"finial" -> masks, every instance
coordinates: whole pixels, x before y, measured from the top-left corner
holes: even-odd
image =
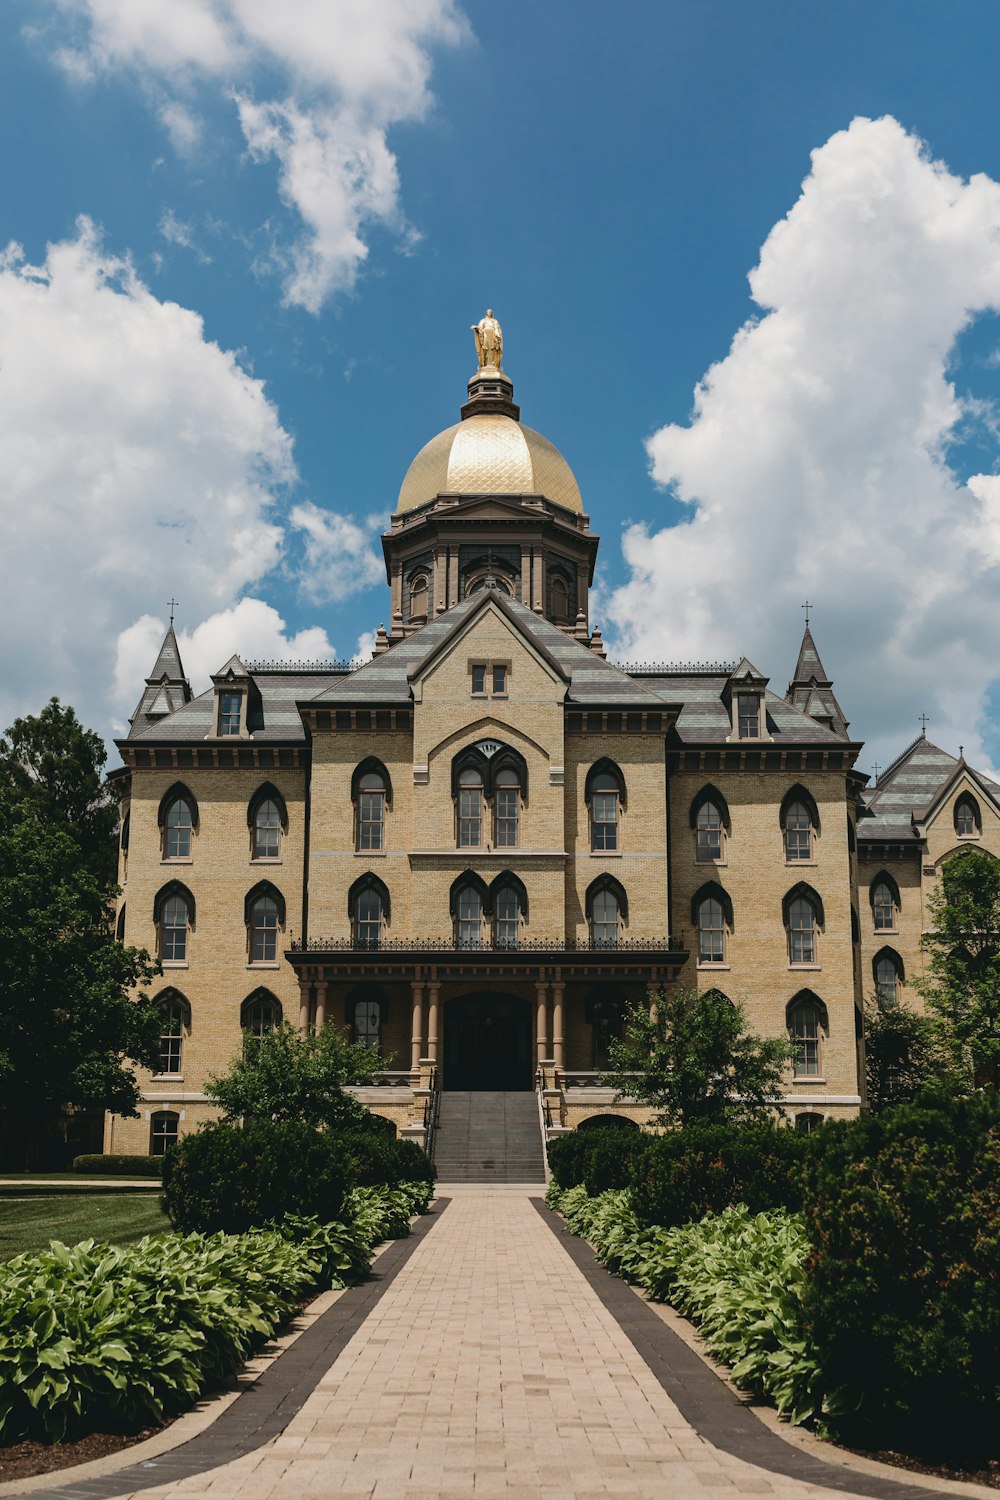
[[[880,771],[881,769],[877,761],[873,761],[873,769],[876,782],[877,784],[879,777]]]
[[[964,745],[960,744],[959,748],[960,752],[960,760],[964,760]]]
[[[805,622],[806,628],[808,628],[810,619],[810,610],[814,607],[808,599],[800,606],[805,612]]]
[[[492,308],[488,308],[485,315],[477,325],[470,325],[474,338],[479,370],[493,370],[499,372],[502,368],[503,337],[499,322],[494,317]]]
[[[174,623],[174,612],[178,603],[173,597],[168,603],[168,606],[170,610],[170,615],[169,619],[170,623],[170,627],[172,627]]]
[[[918,718],[922,726],[921,737],[926,739],[926,727],[929,721],[928,717],[925,712]]]

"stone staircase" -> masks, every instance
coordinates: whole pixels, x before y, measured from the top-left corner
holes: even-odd
[[[543,1147],[536,1096],[533,1092],[454,1091],[442,1093],[434,1153],[438,1184],[457,1183],[521,1183],[540,1184],[544,1182]]]

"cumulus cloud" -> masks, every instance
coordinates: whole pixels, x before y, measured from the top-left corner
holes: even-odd
[[[0,700],[0,723],[33,710],[53,691],[72,703],[94,725],[103,721],[111,706],[111,669],[123,621],[139,621],[123,650],[141,639],[144,653],[131,658],[131,680],[120,684],[129,711],[156,654],[149,616],[173,593],[182,601],[182,619],[205,622],[191,637],[193,659],[220,653],[216,666],[236,647],[276,655],[284,634],[279,617],[258,601],[239,598],[267,575],[283,556],[283,533],[275,503],[295,477],[291,443],[261,382],[248,375],[235,356],[207,340],[200,317],[174,303],[160,301],[140,282],[127,261],[107,253],[91,223],[81,221],[75,238],[50,246],[43,265],[30,265],[14,245],[0,259],[0,461],[5,585],[0,597],[0,631],[8,644]],[[329,650],[322,631],[287,643],[297,652],[320,656]]]
[[[312,502],[304,502],[293,507],[289,517],[290,525],[304,534],[305,556],[300,572],[300,588],[304,596],[314,603],[331,602],[385,580],[385,565],[373,545],[378,535],[382,518],[374,515],[359,525],[352,517],[321,509]]]
[[[1000,639],[1000,478],[992,474],[963,479],[948,465],[948,446],[969,414],[948,376],[955,338],[978,313],[1000,309],[1000,185],[982,175],[960,180],[891,118],[855,121],[816,151],[798,202],[770,232],[749,283],[760,312],[738,331],[726,356],[703,376],[688,424],[666,424],[647,441],[652,477],[693,510],[689,520],[657,530],[633,525],[623,539],[630,580],[610,596],[618,656],[679,659],[748,654],[782,691],[795,659],[803,599],[815,601],[814,634],[852,724],[882,765],[919,731],[918,714],[930,714],[929,736],[988,765],[983,712]]]
[[[369,251],[365,236],[378,224],[400,233],[404,247],[412,242],[400,204],[397,166],[386,137],[393,125],[422,118],[429,107],[433,48],[461,42],[468,27],[452,0],[252,0],[52,0],[71,34],[55,46],[53,58],[75,80],[123,70],[141,78],[177,149],[192,152],[201,132],[193,102],[199,88],[219,90],[234,100],[251,158],[278,161],[280,194],[301,220],[300,234],[276,258],[286,269],[285,301],[316,312],[333,292],[351,286]]]

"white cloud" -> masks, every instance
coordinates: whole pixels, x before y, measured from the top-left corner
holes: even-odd
[[[172,209],[168,208],[162,213],[158,227],[160,235],[169,243],[177,247],[190,250],[202,264],[210,264],[211,258],[198,244],[191,224],[178,218]]]
[[[99,724],[109,710],[111,670],[122,620],[143,621],[174,592],[181,602],[180,620],[207,620],[203,628],[213,648],[232,628],[247,626],[241,649],[277,650],[282,623],[257,600],[232,603],[274,568],[282,556],[283,534],[273,501],[295,477],[291,443],[261,382],[248,375],[233,354],[206,340],[200,317],[176,304],[156,300],[126,262],[105,252],[92,225],[82,220],[76,238],[49,247],[44,264],[31,267],[14,246],[0,259],[0,492],[4,545],[4,587],[0,595],[0,632],[8,645],[0,701],[0,724],[23,712],[35,712],[52,691],[74,704],[90,723]],[[135,626],[146,652],[123,693],[130,711],[159,645]],[[322,631],[306,644],[297,636],[294,646],[316,655],[325,650]]]
[[[350,517],[321,509],[310,501],[293,506],[289,517],[290,525],[305,535],[305,558],[300,574],[300,588],[305,597],[315,603],[330,602],[385,580],[385,565],[373,546],[384,518],[373,516],[360,525]]]
[[[948,361],[957,335],[978,312],[1000,309],[1000,186],[981,174],[965,182],[929,157],[919,141],[890,118],[855,121],[816,151],[798,202],[769,235],[749,284],[762,313],[739,330],[728,353],[699,383],[689,425],[667,424],[647,442],[653,478],[695,511],[689,520],[658,530],[634,525],[623,540],[631,580],[613,593],[609,607],[620,657],[669,659],[748,654],[782,692],[794,663],[804,598],[814,600],[814,634],[849,718],[882,764],[919,731],[918,714],[927,710],[931,738],[989,763],[980,732],[986,686],[996,676],[1000,623],[1000,478],[976,475],[966,484],[947,466],[946,447],[965,411],[948,378]]]
[[[316,312],[333,292],[351,286],[369,251],[365,237],[376,224],[397,232],[406,250],[414,240],[401,210],[396,162],[386,138],[395,124],[421,119],[430,105],[429,81],[434,47],[458,44],[467,34],[466,22],[452,0],[231,0],[52,0],[73,40],[55,45],[52,57],[77,83],[101,73],[127,71],[141,79],[177,150],[190,155],[202,129],[191,101],[199,88],[215,89],[234,100],[252,159],[277,158],[280,195],[302,220],[302,229],[289,250],[276,257],[286,267],[285,301]]]

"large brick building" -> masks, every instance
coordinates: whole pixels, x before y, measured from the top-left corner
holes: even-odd
[[[609,1112],[641,1116],[598,1078],[628,1000],[677,982],[725,993],[764,1035],[790,1034],[797,1045],[783,1104],[800,1125],[860,1108],[861,1002],[874,983],[904,982],[917,966],[923,890],[945,848],[998,828],[997,788],[920,740],[869,794],[854,769],[858,751],[807,626],[790,688],[781,695],[751,662],[619,668],[609,663],[587,607],[598,544],[567,461],[546,439],[521,424],[510,381],[495,362],[473,376],[460,422],[431,439],[409,466],[384,545],[392,616],[363,667],[245,663],[235,656],[193,697],[170,629],[123,741],[120,937],[159,953],[164,969],[154,988],[163,1013],[162,1071],[143,1079],[142,1118],[107,1120],[105,1150],[155,1151],[211,1113],[203,1083],[238,1051],[243,1033],[285,1020],[302,1026],[339,1025],[381,1047],[387,1071],[366,1102],[419,1140],[431,1090],[539,1090],[554,1130]],[[953,839],[938,832],[970,801],[976,811]]]

